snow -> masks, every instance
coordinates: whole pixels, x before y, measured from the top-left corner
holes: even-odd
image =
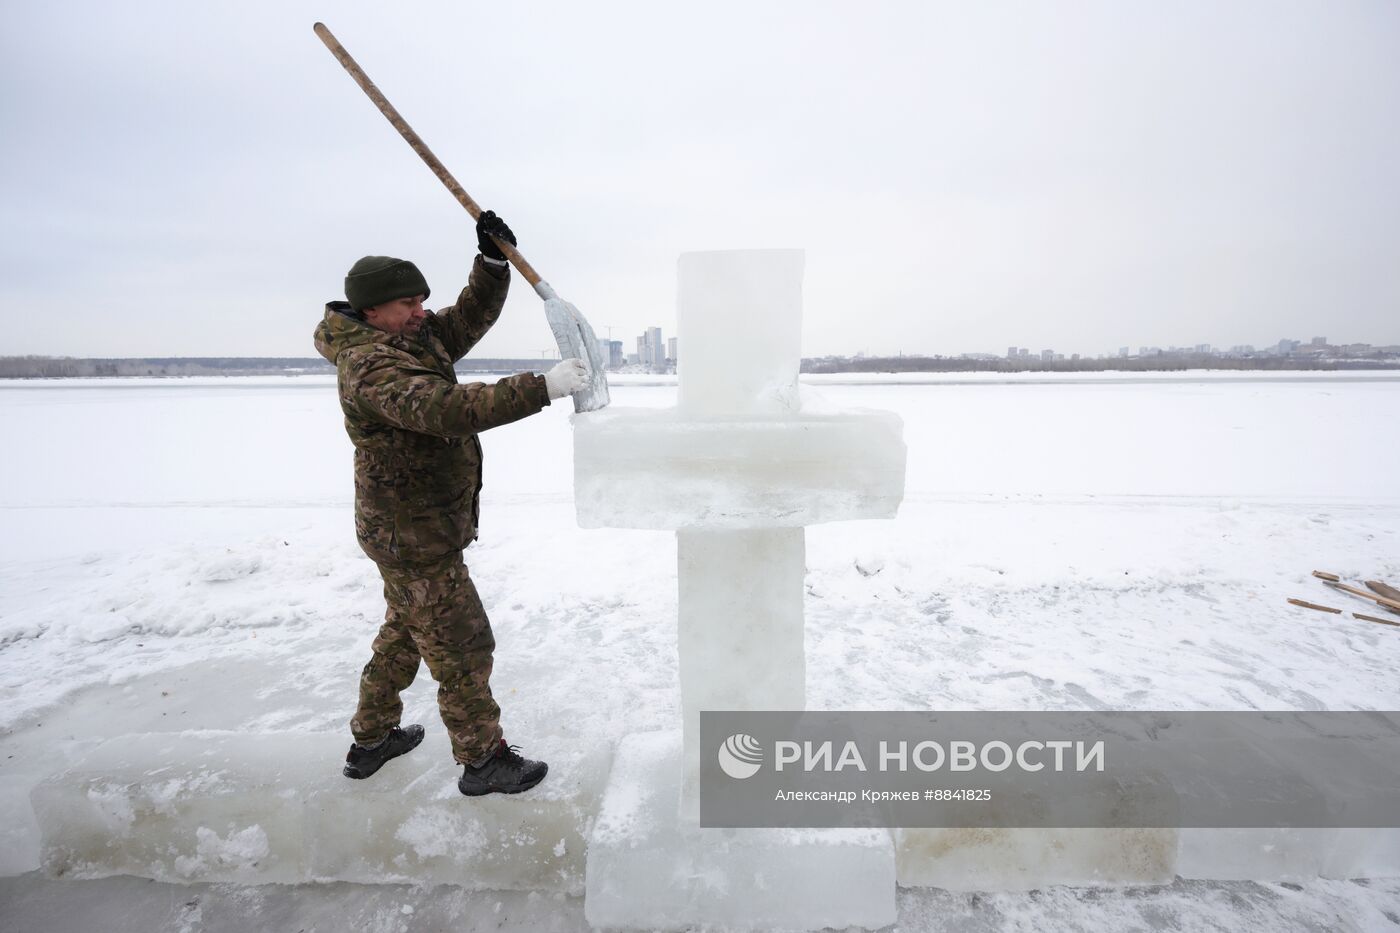
[[[1400,709],[1393,629],[1287,606],[1286,596],[1382,615],[1313,581],[1315,567],[1356,579],[1400,580],[1400,493],[1394,473],[1400,380],[1389,374],[1186,373],[1025,378],[804,377],[803,386],[837,406],[889,409],[901,417],[909,450],[906,497],[896,520],[817,525],[806,531],[805,615],[808,706],[834,709]],[[325,779],[336,778],[360,668],[383,610],[378,575],[353,542],[349,452],[329,377],[0,383],[0,429],[11,442],[0,465],[0,798],[5,813],[27,814],[29,789],[115,735],[201,730],[321,732],[339,739]],[[626,733],[669,728],[678,719],[675,536],[667,532],[580,529],[575,522],[568,404],[487,434],[481,538],[466,554],[498,636],[495,684],[509,740],[549,760],[571,747],[613,749]],[[1303,880],[1302,889],[1182,883],[1090,898],[1066,888],[980,900],[908,888],[899,895],[901,929],[924,929],[949,916],[1008,927],[1148,925],[1143,916],[1187,918],[1187,925],[1269,929],[1313,922],[1320,928],[1372,929],[1383,913],[1400,914],[1400,886]],[[677,388],[662,378],[612,380],[614,405],[673,407]],[[21,816],[5,828],[5,870],[23,872],[39,864],[35,827]],[[446,758],[431,680],[424,672],[406,696],[406,719],[425,723]],[[272,911],[279,895],[249,887],[249,898]],[[224,844],[245,844],[225,826],[206,826]],[[578,917],[570,900],[545,912]]]

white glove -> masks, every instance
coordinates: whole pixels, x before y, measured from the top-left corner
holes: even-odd
[[[545,375],[548,395],[552,401],[577,392],[588,384],[589,378],[587,367],[583,361],[577,358],[564,360],[552,367]]]

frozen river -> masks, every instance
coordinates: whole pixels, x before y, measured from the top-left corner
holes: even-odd
[[[858,382],[852,376],[804,377],[803,387],[836,405],[884,408],[903,416],[909,448],[908,491],[912,501],[964,497],[1161,497],[1254,501],[1400,503],[1391,460],[1400,447],[1392,428],[1400,414],[1400,374],[1244,374],[1232,373],[1006,377],[989,378],[893,376]],[[349,502],[349,453],[331,377],[160,380],[0,381],[0,427],[12,441],[0,467],[0,507],[10,510],[85,506],[337,506]],[[486,435],[486,496],[555,498],[572,496],[570,406],[566,403]],[[616,406],[674,405],[675,384],[624,377],[616,383]]]
[[[916,709],[1400,709],[1400,631],[1350,618],[1350,609],[1382,614],[1311,579],[1313,568],[1400,585],[1400,374],[1179,374],[1067,376],[804,377],[803,387],[834,406],[891,409],[903,418],[909,451],[906,498],[897,520],[817,526],[807,530],[808,704],[815,708]],[[383,610],[377,574],[352,539],[350,451],[330,377],[0,382],[0,523],[0,804],[20,813],[29,785],[98,740],[119,732],[197,729],[344,731],[369,640]],[[676,718],[675,537],[666,532],[580,531],[573,520],[570,405],[557,403],[538,416],[486,433],[481,539],[466,555],[498,635],[496,685],[509,738],[546,758],[570,743],[614,743],[624,733],[669,726]],[[1243,929],[1256,908],[1261,930],[1295,915],[1326,927],[1400,909],[1395,887],[1358,894],[1340,882],[1316,882],[1291,905],[1179,891],[1113,902],[1117,920],[1168,908]],[[675,403],[668,379],[617,379],[614,405],[660,407]],[[38,864],[32,827],[19,820],[8,827],[0,867],[16,875]],[[426,672],[406,695],[407,717],[428,723],[430,754],[446,753]],[[900,901],[912,929],[940,911],[916,891]],[[1064,926],[1109,907],[1057,900]],[[1289,595],[1349,610],[1329,617],[1287,605]],[[1035,908],[1006,895],[997,909],[1032,918]],[[577,904],[552,913],[566,928]]]

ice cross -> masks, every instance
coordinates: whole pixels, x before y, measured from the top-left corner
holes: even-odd
[[[679,258],[678,320],[679,390],[675,410],[611,408],[575,418],[575,494],[581,526],[677,530],[679,593],[679,660],[685,757],[683,795],[694,812],[700,709],[805,709],[805,677],[803,621],[805,525],[833,520],[894,517],[903,494],[905,457],[901,420],[892,413],[873,411],[802,411],[798,393],[804,256],[803,250],[749,250],[687,253]]]

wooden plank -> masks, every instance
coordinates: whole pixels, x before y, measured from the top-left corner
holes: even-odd
[[[1288,597],[1287,601],[1291,604],[1320,611],[1340,614],[1342,610],[1334,608],[1311,603],[1303,600]]]
[[[1311,572],[1313,576],[1331,582],[1340,582],[1340,578],[1338,575],[1328,572],[1315,570]]]
[[[1345,584],[1326,582],[1327,586],[1371,600],[1394,612],[1400,613],[1400,600],[1392,600]]]
[[[1393,587],[1381,581],[1373,580],[1368,580],[1364,582],[1368,589],[1381,596],[1395,600],[1400,600],[1400,591]]]
[[[1352,614],[1354,618],[1382,624],[1384,625],[1400,627],[1400,622],[1380,618],[1359,613],[1353,612]]]

